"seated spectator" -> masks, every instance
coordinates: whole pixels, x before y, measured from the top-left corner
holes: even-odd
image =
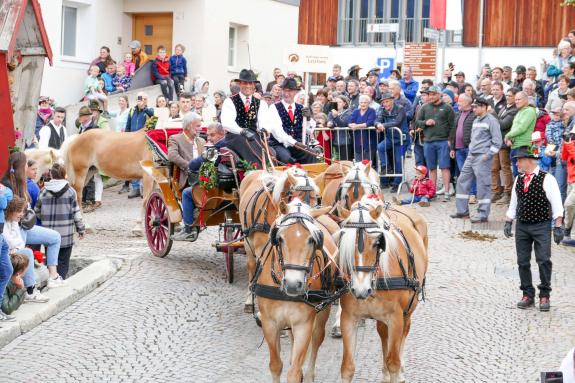
[[[10,255],[13,270],[13,274],[10,281],[6,286],[2,302],[0,302],[1,306],[1,312],[10,315],[20,307],[25,301],[27,291],[23,279],[23,277],[29,267],[30,261],[27,255],[17,252]]]
[[[343,160],[348,161],[353,159],[353,147],[350,133],[347,129],[341,130],[333,130],[333,149],[332,158],[335,160]],[[350,102],[348,97],[344,95],[339,95],[334,99],[337,104],[337,109],[331,110],[328,116],[328,128],[348,128],[348,120],[353,112],[349,107]]]
[[[27,190],[29,194],[31,199],[30,204],[32,208],[34,208],[38,198],[39,192],[40,194],[40,189],[38,185],[35,180],[37,176],[38,170],[38,163],[34,160],[31,159],[27,161],[26,175],[27,179]]]
[[[104,103],[105,109],[107,109],[107,97],[104,93],[103,89],[100,84],[98,77],[100,73],[98,66],[93,65],[90,69],[89,74],[84,83],[84,94],[86,98],[90,100],[95,99]]]
[[[141,49],[141,45],[140,41],[136,40],[134,40],[130,42],[129,47],[131,50],[132,57],[132,61],[135,65],[135,70],[137,70],[141,67],[149,60],[147,55]]]
[[[226,146],[225,131],[222,126],[218,123],[213,123],[207,127],[207,134],[208,142],[214,146],[217,151]],[[189,170],[193,172],[197,172],[205,161],[204,154],[196,157],[190,161],[188,166]]]
[[[216,117],[218,121],[219,123],[220,121],[220,117],[223,104],[226,98],[226,94],[222,91],[215,91],[213,95],[214,101],[214,105],[216,109]],[[280,100],[275,97],[273,90],[272,92],[273,102],[276,102]],[[271,88],[274,89],[275,85]],[[282,89],[278,87],[275,88],[277,88]]]
[[[104,82],[104,91],[108,94],[112,93],[116,91],[116,86],[115,88],[114,82],[116,75],[116,64],[112,62],[111,62],[107,64],[105,73],[101,74],[101,78]]]
[[[178,186],[182,191],[182,205],[184,224],[184,228],[178,233],[173,236],[173,240],[178,241],[194,241],[198,238],[199,228],[193,225],[194,221],[194,205],[191,186],[188,187],[188,167],[191,160],[201,155],[204,151],[205,141],[196,135],[201,126],[201,116],[193,112],[184,115],[183,121],[183,129],[182,133],[171,136],[168,141],[168,158],[179,170]]]
[[[34,258],[32,250],[26,247],[26,243],[19,225],[20,220],[23,218],[26,211],[27,203],[26,199],[15,196],[6,208],[5,215],[6,220],[2,234],[8,244],[10,254],[20,253],[27,257],[29,261],[28,267],[24,276],[24,285],[27,291],[25,301],[30,302],[43,303],[50,300],[35,289]]]
[[[51,180],[46,183],[38,198],[35,211],[39,219],[41,219],[44,227],[52,229],[58,232],[61,237],[61,243],[58,255],[57,273],[62,279],[66,279],[68,272],[70,259],[72,251],[74,230],[75,228],[80,239],[84,237],[85,229],[80,208],[77,203],[77,196],[75,190],[71,187],[66,179],[65,167],[57,163],[52,166],[50,172]]]
[[[205,94],[201,93],[196,93],[194,96],[194,106],[193,111],[202,117],[202,126],[207,126],[212,123],[217,121],[217,116],[216,118],[217,113],[214,105],[206,104],[205,99]]]
[[[184,90],[185,80],[186,82],[188,78],[187,67],[187,63],[186,58],[182,55],[186,48],[181,44],[177,44],[174,49],[174,54],[170,58],[170,76],[174,82],[176,93],[179,96]]]
[[[374,164],[376,164],[377,144],[377,136],[375,130],[367,130],[368,127],[373,127],[376,119],[376,112],[368,106],[371,102],[370,96],[362,95],[359,98],[359,107],[353,111],[349,119],[348,124],[349,128],[351,128],[354,139],[354,158],[356,161],[369,160]]]
[[[436,189],[435,185],[427,176],[427,168],[422,165],[415,167],[416,173],[415,177],[413,180],[409,190],[412,196],[398,201],[397,197],[393,197],[394,202],[399,205],[406,205],[416,203],[423,207],[427,207],[430,206],[430,200],[434,198],[436,193]]]
[[[214,101],[212,97],[209,93],[209,88],[210,84],[207,80],[200,77],[195,81],[194,86],[194,91],[196,95],[199,94],[203,95],[203,97],[205,105],[213,105]]]
[[[122,65],[118,66],[117,71],[120,67],[124,67],[124,74],[129,77],[133,77],[135,73],[135,65],[133,61],[132,63],[132,54],[130,53],[126,53]]]
[[[162,92],[165,98],[172,101],[174,97],[174,83],[170,76],[170,61],[166,54],[166,50],[164,46],[160,45],[157,49],[157,55],[156,59],[152,63],[152,81],[156,84],[160,84]]]
[[[118,66],[116,69],[116,75],[115,75],[113,80],[113,84],[117,91],[120,91],[125,92],[129,90],[131,86],[132,77],[128,75],[125,71],[125,67],[123,66]]]
[[[4,291],[12,276],[13,271],[9,253],[9,247],[3,236],[0,231],[0,301],[3,301]],[[0,308],[0,324],[4,322],[13,321],[15,320],[15,317],[4,313]],[[0,185],[0,202],[2,199],[2,191]],[[0,209],[0,210],[4,215],[3,209]],[[3,228],[3,223],[1,224],[2,228]]]
[[[102,46],[100,49],[100,53],[98,57],[91,62],[90,67],[93,66],[98,66],[99,70],[100,73],[104,73],[106,70],[107,65],[111,62],[113,63],[114,62],[110,54],[110,48],[106,46]],[[90,68],[89,67],[88,70],[88,74],[90,70]]]

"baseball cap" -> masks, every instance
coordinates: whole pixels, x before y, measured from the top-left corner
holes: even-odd
[[[460,71],[455,74],[456,78],[457,76],[461,76],[465,77],[465,73],[461,71]]]
[[[337,77],[335,76],[329,76],[327,80],[328,81],[337,81]]]
[[[128,46],[131,49],[136,49],[141,48],[141,44],[140,41],[136,40],[134,40],[130,42]]]
[[[539,131],[534,131],[531,136],[531,141],[534,142],[543,140],[545,138],[541,135],[543,134]]]
[[[391,99],[394,98],[391,92],[386,92],[382,93],[380,99],[381,97],[381,100]]]
[[[485,106],[489,106],[490,104],[490,102],[486,99],[482,97],[479,97],[475,99],[472,105],[472,106],[476,106],[480,105]]]
[[[427,175],[427,171],[428,171],[427,167],[423,165],[418,165],[420,166],[416,166],[415,169],[416,171],[424,175],[424,176]]]
[[[428,88],[427,92],[430,93],[442,93],[441,89],[437,86],[432,86]]]
[[[382,77],[379,81],[379,84],[385,84],[387,87],[389,84],[389,83],[387,79],[383,78]]]
[[[509,66],[503,66],[503,70],[506,71],[512,71],[512,68]]]
[[[265,93],[264,92],[262,96],[263,98],[267,98],[271,99],[273,97],[271,93],[270,92],[266,92]]]
[[[518,65],[515,70],[516,73],[526,73],[526,67],[522,65]]]

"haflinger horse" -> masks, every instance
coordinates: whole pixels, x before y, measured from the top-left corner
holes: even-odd
[[[34,160],[38,166],[38,170],[37,175],[34,181],[38,182],[42,176],[49,171],[53,164],[58,163],[63,165],[64,163],[59,150],[54,149],[50,148],[51,149],[29,149],[24,152],[26,156],[27,160]]]
[[[268,241],[268,236],[271,226],[279,214],[278,205],[281,200],[287,201],[297,196],[310,205],[315,206],[319,198],[319,189],[303,169],[293,166],[282,172],[259,170],[249,172],[240,184],[240,191],[239,218],[246,237],[244,246],[246,254],[248,275],[248,283],[252,280],[256,266],[256,261]],[[248,292],[244,309],[245,313],[254,313],[254,306],[251,292],[248,285]]]
[[[337,247],[328,229],[317,221],[317,217],[324,215],[331,207],[312,209],[296,197],[288,204],[280,200],[279,207],[280,213],[272,227],[264,253],[259,260],[255,278],[252,288],[257,300],[260,311],[263,332],[270,352],[269,366],[273,382],[279,383],[283,365],[280,354],[280,333],[283,329],[290,328],[292,337],[291,362],[287,377],[287,383],[311,382],[315,380],[315,366],[318,350],[325,338],[325,325],[329,317],[329,305],[318,313],[315,305],[321,303],[334,290],[335,258]],[[302,372],[307,353],[308,359],[305,377]]]
[[[80,204],[82,196],[82,191],[87,181],[98,171],[110,177],[120,180],[130,180],[143,179],[143,198],[141,214],[132,232],[136,234],[142,234],[141,220],[144,215],[145,205],[153,187],[153,179],[145,173],[140,165],[140,160],[152,160],[152,154],[148,147],[146,140],[146,130],[142,129],[136,132],[122,133],[99,129],[92,129],[79,135],[71,135],[63,144],[60,151],[66,167],[68,180],[76,191]]]
[[[386,206],[377,196],[365,196],[361,201],[354,204],[343,223],[341,231],[335,234],[334,238],[339,247],[338,263],[344,280],[348,284],[350,293],[341,297],[341,326],[344,350],[341,368],[342,382],[351,382],[355,371],[354,355],[358,322],[364,318],[375,319],[383,350],[383,369],[384,381],[394,383],[404,381],[403,372],[403,352],[405,341],[411,326],[411,316],[418,304],[418,296],[422,291],[428,266],[427,239],[422,237],[409,216],[402,214],[394,215],[392,220],[385,212]]]

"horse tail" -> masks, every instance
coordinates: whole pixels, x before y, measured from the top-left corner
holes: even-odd
[[[65,140],[60,149],[60,155],[66,169],[67,177],[68,181],[72,186],[75,182],[75,175],[74,168],[70,159],[69,154],[70,146],[73,142],[78,136],[78,134],[70,136]]]

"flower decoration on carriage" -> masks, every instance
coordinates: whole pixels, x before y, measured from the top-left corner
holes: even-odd
[[[202,163],[202,164],[199,170],[199,176],[198,178],[200,187],[201,187],[207,191],[216,188],[218,185],[217,169],[214,163],[210,161],[206,161]]]
[[[241,159],[238,162],[239,165],[243,168],[245,172],[253,171],[254,170],[258,170],[258,169],[260,165],[257,163],[251,163],[248,161]]]
[[[380,198],[380,196],[376,194],[370,194],[366,196],[366,198],[371,199],[379,200]]]
[[[154,130],[158,121],[158,117],[157,116],[153,116],[148,118],[145,125],[145,131]]]
[[[370,160],[365,159],[360,162],[365,166],[367,166],[370,162]]]

